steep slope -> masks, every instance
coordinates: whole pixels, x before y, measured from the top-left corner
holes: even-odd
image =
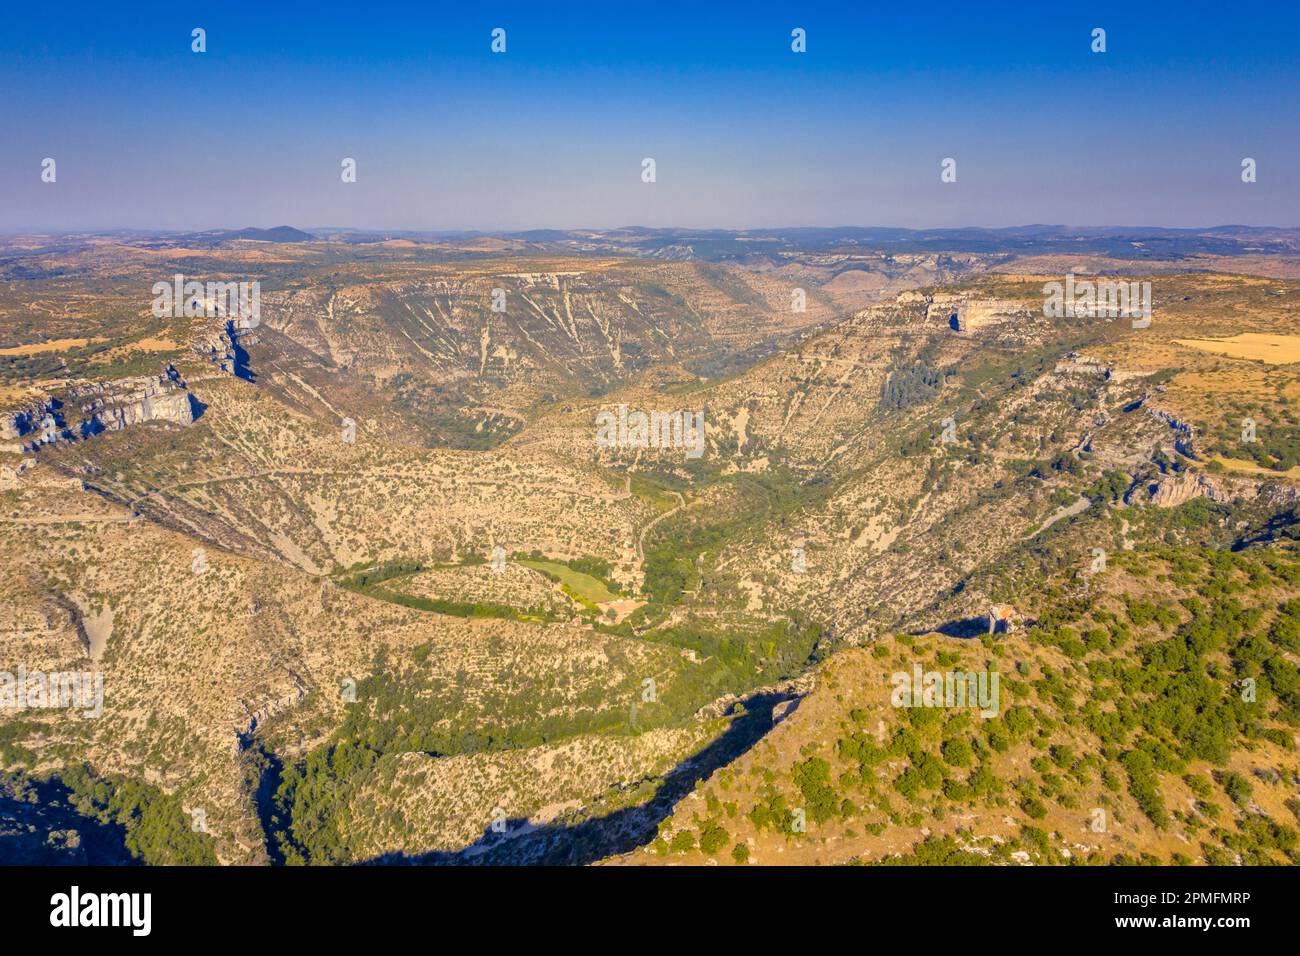
[[[812,858],[846,860],[905,852],[959,810],[1009,847],[1056,861],[1061,851],[1173,857],[1159,812],[1142,825],[1133,802],[1184,798],[1173,775],[1220,776],[1239,798],[1248,772],[1272,824],[1220,807],[1234,827],[1211,839],[1180,819],[1191,860],[1289,853],[1272,789],[1287,766],[1289,628],[1298,491],[1289,466],[1298,364],[1220,355],[1199,346],[1243,325],[1260,334],[1293,335],[1287,282],[1177,274],[1158,279],[1154,325],[1045,318],[1039,277],[995,276],[957,288],[907,293],[815,332],[826,316],[782,312],[786,286],[712,264],[582,260],[578,263],[491,260],[329,280],[293,259],[256,328],[229,330],[217,353],[245,352],[240,370],[209,361],[212,326],[196,321],[172,368],[192,415],[119,414],[110,427],[0,453],[0,556],[5,562],[2,670],[98,672],[105,680],[102,717],[57,708],[1,714],[4,767],[94,793],[96,778],[149,802],[164,833],[199,810],[216,856],[223,861],[590,862],[652,841],[656,823],[676,807],[667,846],[737,828],[681,799],[736,758],[779,791],[790,773],[816,795],[855,767],[860,785],[836,784],[836,814],[851,817],[904,774],[908,799],[947,786],[946,803],[875,804],[870,841],[848,822]],[[834,684],[877,704],[894,670],[916,659],[955,667],[954,654],[971,664],[1025,662],[1006,687],[1033,714],[1009,717],[1005,752],[972,724],[884,712],[864,724]],[[1192,640],[1197,659],[1268,684],[1265,712],[1232,710],[1217,726],[1224,747],[1182,753],[1191,725],[1152,711],[1184,690],[1143,669]],[[1059,834],[1074,833],[1057,776],[1096,777],[1131,786],[1088,795],[1131,828],[1111,844],[1025,834],[1014,810],[1041,806]],[[611,447],[598,441],[597,415],[622,407],[704,415],[701,447]],[[1243,451],[1214,401],[1198,401],[1198,383],[1238,381],[1260,439]],[[1058,690],[1063,681],[1107,702],[1137,686],[1150,705],[1124,735]],[[940,744],[959,735],[987,767],[975,781],[913,740],[880,730],[880,720]],[[1036,628],[978,647],[970,641],[993,603]],[[769,863],[776,793],[745,788],[769,813],[750,820],[756,856]],[[786,737],[835,769],[789,757]],[[505,320],[490,307],[495,282],[508,290]],[[1147,755],[1166,776],[1158,785],[1133,751]],[[1198,683],[1198,707],[1221,708]],[[85,384],[42,385],[63,396]]]
[[[1300,552],[1293,543],[1233,552],[1143,548],[1118,556],[1085,594],[1061,593],[1059,582],[1019,596],[1036,625],[1013,634],[972,640],[932,633],[884,637],[872,647],[843,651],[818,669],[816,686],[755,750],[717,772],[677,806],[653,843],[617,862],[708,862],[775,864],[871,862],[1047,864],[1136,862],[1297,863],[1300,691],[1296,667],[1300,652]],[[954,675],[979,674],[993,692],[969,702],[951,693]]]

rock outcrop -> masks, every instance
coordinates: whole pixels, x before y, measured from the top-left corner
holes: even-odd
[[[40,431],[41,423],[51,409],[49,401],[45,399],[31,399],[18,406],[9,408],[0,414],[0,450],[23,451],[21,440],[23,437]]]
[[[926,302],[926,322],[935,319],[950,326],[956,331],[967,332],[1005,323],[1028,314],[1022,303],[1012,300],[986,299],[970,299],[962,295],[939,293],[928,298]]]
[[[1149,373],[1139,370],[1122,370],[1105,364],[1095,357],[1071,351],[1056,365],[1053,371],[1059,375],[1082,376],[1097,376],[1108,382],[1118,383],[1142,377]]]
[[[149,421],[167,421],[187,426],[194,421],[194,406],[190,393],[174,367],[169,365],[161,375],[134,377],[103,382],[74,384],[61,394],[33,400],[17,408],[0,413],[0,451],[23,453],[57,441],[78,441],[106,431],[116,431]]]
[[[192,343],[193,350],[203,358],[215,364],[225,373],[237,377],[251,380],[252,376],[249,368],[247,347],[256,344],[258,340],[256,328],[238,320],[229,320],[205,329]]]
[[[1202,475],[1183,472],[1185,473],[1165,477],[1155,484],[1151,490],[1151,504],[1157,507],[1166,508],[1176,507],[1198,497],[1206,497],[1217,502],[1226,502],[1232,497],[1221,483]]]
[[[1146,404],[1147,396],[1142,399],[1144,411],[1169,427],[1174,433],[1174,447],[1181,454],[1194,459],[1198,458],[1195,446],[1195,431],[1192,425],[1177,418],[1167,411]]]

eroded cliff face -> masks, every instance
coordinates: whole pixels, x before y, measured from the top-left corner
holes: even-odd
[[[218,324],[205,327],[193,341],[192,348],[201,357],[217,365],[224,373],[248,380],[252,379],[246,346],[256,345],[258,338],[256,326],[237,320],[223,320]]]
[[[1142,400],[1144,409],[1147,413],[1168,426],[1174,435],[1174,447],[1180,453],[1194,459],[1199,457],[1196,447],[1196,433],[1193,425],[1178,418],[1168,411],[1149,404],[1151,396],[1144,396]]]
[[[1231,500],[1233,496],[1224,482],[1211,479],[1199,474],[1185,473],[1166,477],[1155,484],[1150,490],[1150,504],[1160,508],[1172,508],[1198,497],[1206,497],[1213,501],[1224,502]]]
[[[50,411],[49,400],[35,398],[26,401],[22,404],[0,412],[0,444],[0,450],[23,451],[21,439],[25,436],[40,431],[40,423]]]
[[[1014,300],[973,298],[959,293],[938,293],[925,298],[926,306],[925,316],[927,321],[937,320],[950,325],[955,331],[964,332],[974,331],[990,326],[1000,325],[1030,315],[1023,303]]]
[[[167,421],[187,426],[194,421],[194,405],[191,394],[175,368],[169,365],[158,376],[142,376],[99,382],[75,383],[48,396],[29,400],[20,406],[0,411],[0,451],[22,453],[34,450],[41,445],[62,441],[78,441],[106,431],[116,431],[149,421]]]

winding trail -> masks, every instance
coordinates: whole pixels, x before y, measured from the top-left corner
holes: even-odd
[[[1027,539],[1035,537],[1052,526],[1060,520],[1080,514],[1090,506],[1091,502],[1087,497],[1081,496],[1074,502],[1061,508],[1044,522],[1038,529],[1026,536]]]
[[[637,546],[637,556],[639,561],[644,561],[644,538],[656,525],[687,507],[684,497],[678,491],[669,492],[676,497],[679,502],[677,506],[655,517],[643,528],[638,537]]]

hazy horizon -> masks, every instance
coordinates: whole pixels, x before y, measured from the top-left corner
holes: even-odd
[[[1300,132],[1293,121],[1300,71],[1293,49],[1300,10],[1268,3],[1248,17],[1223,17],[1212,4],[1093,5],[1084,13],[1025,4],[988,12],[949,4],[886,10],[661,4],[652,11],[538,10],[507,2],[483,12],[409,7],[365,11],[327,1],[307,12],[236,2],[219,8],[154,3],[113,11],[86,4],[10,9],[0,44],[1,119],[7,134],[0,148],[0,231],[241,229],[248,223],[350,222],[368,230],[489,232],[597,228],[801,228],[833,221],[896,222],[899,228],[993,228],[1056,221],[1083,228],[1123,221],[1177,229],[1208,222],[1256,225],[1300,220],[1300,186],[1292,169]],[[956,182],[940,182],[941,162],[956,159]],[[1257,182],[1241,181],[1244,158],[1257,162]],[[1091,51],[1093,29],[1106,30],[1106,52]],[[58,163],[55,183],[40,178],[46,157]],[[356,182],[342,182],[341,163],[356,160]],[[806,31],[806,53],[791,50],[795,28]],[[656,180],[642,182],[642,160],[655,159]],[[193,29],[205,29],[205,52],[192,52]],[[496,28],[505,29],[505,53],[490,50]]]
[[[1170,226],[1147,223],[1115,223],[1088,225],[1073,223],[1020,223],[1001,226],[990,226],[974,224],[917,227],[883,223],[826,225],[692,226],[671,225],[649,226],[634,223],[608,226],[550,226],[506,227],[497,229],[467,228],[378,227],[359,225],[301,225],[278,222],[273,224],[207,225],[185,228],[167,228],[152,226],[108,226],[88,228],[8,227],[0,228],[0,235],[109,235],[123,233],[135,233],[147,235],[192,235],[250,230],[268,231],[280,228],[290,228],[313,235],[329,232],[402,234],[428,236],[517,235],[536,232],[590,233],[610,233],[628,231],[666,232],[775,233],[800,230],[825,232],[890,230],[915,233],[982,232],[1012,232],[1020,230],[1076,230],[1098,233],[1146,230],[1200,233],[1226,229],[1293,231],[1300,230],[1300,225],[1229,223],[1182,226]]]

